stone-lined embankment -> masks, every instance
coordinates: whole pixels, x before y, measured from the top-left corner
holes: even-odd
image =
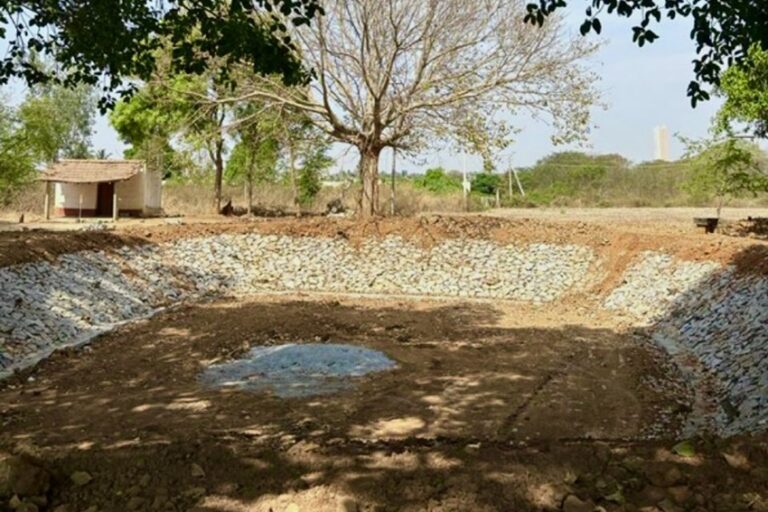
[[[594,301],[644,329],[680,362],[695,360],[699,376],[713,386],[718,412],[711,415],[712,423],[721,434],[760,430],[768,428],[768,278],[761,272],[747,273],[716,261],[690,261],[658,251],[639,252],[629,264],[609,265],[604,250],[576,244],[519,242],[508,244],[475,238],[447,238],[426,248],[395,236],[373,237],[354,243],[344,238],[250,233],[234,233],[171,240],[163,243],[127,246],[107,251],[85,251],[60,255],[51,261],[31,262],[0,268],[0,376],[29,365],[58,348],[78,343],[119,324],[143,318],[171,305],[201,298],[275,291],[307,291],[503,299],[544,305],[579,293],[584,301],[602,278],[600,268],[623,273],[617,285]]]
[[[595,256],[590,248],[572,245],[534,244],[516,246],[471,239],[446,241],[424,249],[398,237],[372,238],[356,246],[342,239],[264,235],[254,233],[183,239],[161,244],[126,247],[110,252],[81,252],[60,256],[53,262],[36,262],[0,268],[0,375],[29,364],[58,348],[77,343],[115,325],[150,315],[161,307],[206,296],[236,295],[271,291],[308,291],[496,298],[540,304],[556,300],[568,292],[585,287]]]
[[[606,308],[627,313],[640,324],[649,326],[649,332],[657,343],[682,360],[693,356],[703,370],[702,376],[715,383],[716,400],[719,409],[711,419],[718,431],[725,434],[762,430],[768,427],[768,278],[758,274],[740,273],[732,266],[721,266],[713,262],[697,262],[683,261],[660,253],[646,252],[625,272],[622,284],[611,292],[604,302]]]

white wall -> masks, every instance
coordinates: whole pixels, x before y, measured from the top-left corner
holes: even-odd
[[[160,214],[162,205],[161,201],[162,189],[161,173],[157,171],[151,171],[145,168],[144,174],[144,214],[151,215]]]
[[[86,209],[95,210],[97,202],[97,184],[55,183],[54,188],[54,208],[78,209],[80,205],[79,201],[81,192],[83,199],[82,207],[85,211]]]
[[[144,208],[144,178],[143,173],[139,173],[127,180],[116,183],[116,190],[118,197],[118,210],[132,210],[142,212]]]

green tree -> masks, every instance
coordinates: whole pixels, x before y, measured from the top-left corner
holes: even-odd
[[[166,101],[183,116],[182,133],[184,138],[194,149],[205,153],[214,171],[214,188],[213,207],[217,214],[221,208],[223,179],[226,149],[225,124],[231,109],[229,104],[218,101],[226,86],[218,79],[215,66],[208,73],[196,75],[184,74],[175,75],[170,78],[171,86],[166,90],[167,94]],[[204,109],[199,107],[199,103],[205,103]]]
[[[486,172],[478,173],[473,176],[471,182],[471,191],[484,195],[491,195],[496,194],[496,191],[500,189],[502,177],[499,175]]]
[[[559,198],[573,198],[580,197],[598,201],[610,169],[619,169],[623,171],[629,167],[629,161],[618,155],[590,155],[580,152],[568,151],[555,153],[540,160],[531,168],[526,171],[521,177],[526,189],[534,200],[545,203],[550,203]]]
[[[592,31],[600,33],[602,29],[601,16],[607,14],[630,19],[634,18],[635,24],[632,28],[633,41],[642,47],[647,43],[652,43],[659,37],[652,26],[661,22],[662,16],[672,20],[678,18],[690,18],[693,24],[690,35],[699,56],[693,61],[695,79],[688,85],[688,94],[694,107],[699,101],[709,99],[710,93],[701,85],[716,86],[720,83],[721,72],[733,63],[742,63],[754,44],[759,44],[768,50],[768,19],[765,2],[761,0],[580,0],[586,4],[585,17],[581,25],[581,34],[585,35]],[[546,18],[571,3],[566,0],[534,0],[527,5],[526,21],[543,26]]]
[[[34,168],[35,156],[28,143],[15,112],[10,108],[0,102],[0,204],[5,205],[9,204],[24,187],[31,182],[34,176],[35,166]]]
[[[431,168],[426,170],[423,176],[414,178],[414,186],[439,194],[454,191],[461,190],[462,186],[461,179],[448,173],[441,167]]]
[[[257,0],[224,2],[217,0],[171,0],[163,2],[149,2],[145,0],[86,0],[74,2],[53,2],[46,0],[3,0],[0,4],[0,39],[7,42],[8,48],[0,59],[0,85],[12,78],[21,78],[30,86],[55,81],[67,84],[99,84],[103,90],[102,106],[112,105],[114,94],[135,89],[134,81],[126,83],[125,78],[149,81],[157,69],[156,51],[168,43],[173,49],[172,64],[176,72],[199,74],[207,71],[210,57],[218,57],[230,64],[241,63],[258,72],[279,74],[286,82],[299,83],[308,75],[296,57],[286,33],[288,25],[305,25],[321,11],[318,0]],[[42,69],[34,65],[38,54],[60,64],[56,67]],[[229,78],[230,66],[222,66],[218,72],[223,79]]]
[[[204,154],[214,172],[213,210],[220,211],[226,149],[225,123],[231,110],[228,104],[218,102],[218,96],[225,85],[218,80],[217,66],[212,64],[208,72],[199,74],[175,73],[169,64],[171,51],[168,47],[156,53],[157,61],[167,63],[158,67],[152,81],[145,83],[130,99],[119,102],[110,116],[110,121],[123,140],[132,145],[126,156],[164,162],[160,165],[166,175],[180,172],[189,159],[185,156],[186,151],[177,151],[170,142],[176,138],[185,144],[184,148],[196,154]]]
[[[239,140],[235,143],[227,161],[225,169],[225,178],[227,183],[231,185],[246,185],[250,179],[253,184],[270,183],[277,181],[277,163],[279,155],[279,147],[274,139],[270,139],[253,148],[253,143]]]
[[[750,133],[762,138],[768,137],[768,51],[762,49],[754,44],[749,50],[748,57],[739,64],[731,67],[723,74],[718,92],[719,95],[724,97],[725,101],[715,120],[715,129],[720,133],[733,132],[735,123],[745,126]]]
[[[327,144],[320,143],[311,146],[304,159],[298,175],[298,200],[301,205],[307,205],[311,203],[322,188],[322,178],[325,172],[330,168],[334,160],[327,155]]]
[[[182,119],[178,112],[171,106],[160,102],[161,95],[157,86],[147,85],[130,98],[119,101],[109,115],[109,121],[123,142],[130,145],[123,154],[126,158],[147,160],[148,164],[160,170],[165,178],[182,175],[186,158],[171,145],[171,139],[180,128]]]
[[[89,158],[91,150],[91,140],[96,112],[96,98],[91,87],[82,85],[72,89],[57,85],[43,85],[34,88],[21,105],[18,114],[26,141],[34,151],[37,162],[49,163],[62,158]]]
[[[257,119],[252,122],[242,124],[238,133],[239,139],[234,148],[228,162],[226,171],[228,178],[231,182],[239,182],[246,184],[247,200],[247,212],[251,213],[253,205],[253,184],[274,181],[279,153],[278,133],[280,120],[274,113],[262,110],[255,104],[250,104],[238,110],[237,115],[241,118]]]
[[[768,171],[765,164],[766,159],[764,154],[757,145],[730,137],[724,140],[683,141],[687,144],[690,163],[690,174],[685,186],[689,193],[698,200],[717,199],[717,214],[719,218],[722,206],[727,198],[768,191]]]

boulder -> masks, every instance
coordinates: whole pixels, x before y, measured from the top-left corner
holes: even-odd
[[[50,486],[50,475],[45,469],[41,467],[29,458],[2,453],[0,453],[0,497],[10,497],[16,495],[20,497],[37,496],[46,494]]]

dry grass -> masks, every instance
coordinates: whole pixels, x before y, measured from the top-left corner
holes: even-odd
[[[408,216],[429,212],[463,212],[463,200],[461,191],[439,194],[434,194],[418,188],[406,181],[399,181],[396,186],[396,215]],[[163,208],[167,214],[187,216],[204,215],[212,212],[213,185],[206,183],[178,183],[168,182],[163,185]],[[293,195],[290,187],[284,184],[261,184],[254,187],[253,198],[254,207],[257,212],[275,212],[294,213],[298,210],[293,204]],[[23,212],[28,219],[43,216],[44,184],[33,183],[19,194],[10,204],[0,208],[0,215],[9,220],[17,217]],[[330,201],[338,199],[349,209],[355,210],[358,191],[358,186],[324,187],[312,203],[302,206],[301,211],[308,213],[324,213]],[[622,201],[612,201],[597,203],[574,200],[534,209],[548,210],[559,207],[566,209],[596,207],[615,207],[634,208],[646,206],[662,207],[703,206],[689,204],[685,201],[671,204],[650,204],[633,197],[630,192]],[[246,208],[245,190],[241,187],[225,186],[223,192],[223,204],[231,199],[235,207]],[[727,201],[726,206],[733,208],[759,208],[768,205],[766,197],[762,196],[757,198],[743,198]],[[381,210],[385,215],[389,215],[391,194],[388,183],[381,183]],[[470,207],[471,211],[481,211],[493,207],[493,197],[484,202],[482,198],[472,197]],[[505,199],[502,204],[511,205]],[[511,206],[523,206],[516,203]]]
[[[0,206],[0,213],[11,215],[17,215],[21,214],[38,216],[42,216],[44,212],[45,185],[41,182],[33,182],[19,193],[10,204],[4,206]]]
[[[165,212],[172,215],[196,215],[211,212],[213,198],[212,185],[195,183],[169,183],[164,186],[163,193],[163,203]],[[253,191],[253,206],[256,211],[271,211],[294,212],[298,210],[293,201],[293,193],[289,186],[281,184],[258,184]],[[355,191],[332,187],[324,187],[312,203],[302,206],[301,211],[316,213],[325,211],[328,202],[338,198],[348,207],[354,206]],[[222,192],[223,204],[230,200],[235,208],[245,208],[247,204],[246,190],[242,187],[225,186]]]
[[[464,208],[461,193],[435,195],[416,188],[411,183],[398,183],[396,193],[396,211],[398,215],[408,216],[426,212],[459,212]],[[163,194],[164,209],[168,214],[193,215],[210,212],[212,201],[211,187],[206,184],[185,183],[183,184],[169,184],[164,187]],[[293,195],[289,186],[280,184],[262,184],[255,187],[253,193],[253,206],[258,211],[273,211],[294,212],[298,209],[293,204]],[[339,198],[348,209],[354,209],[356,205],[358,186],[347,187],[324,187],[312,203],[302,206],[302,211],[312,213],[321,213],[326,211],[329,202]],[[245,190],[240,187],[225,187],[223,191],[224,204],[231,198],[233,206],[245,208],[247,201]],[[388,186],[383,185],[380,198],[382,211],[387,214],[390,210],[390,202],[391,194]]]
[[[434,194],[415,187],[410,183],[402,182],[396,184],[396,211],[398,215],[408,216],[426,212],[458,212],[463,211],[463,197],[461,192],[455,192],[440,194]],[[389,213],[389,207],[391,195],[390,189],[388,187],[382,191],[382,204],[387,206],[382,209]]]

